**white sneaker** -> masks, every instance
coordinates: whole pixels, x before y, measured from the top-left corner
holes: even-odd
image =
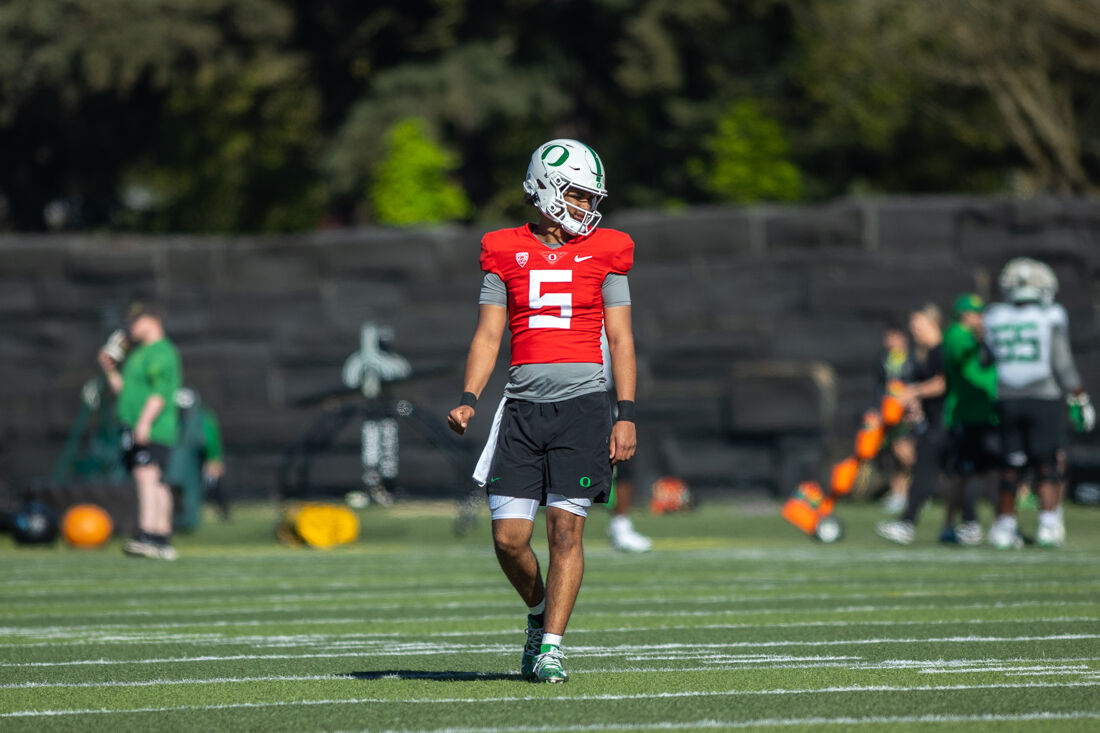
[[[124,543],[122,549],[125,554],[150,558],[159,559],[159,552],[157,547],[154,543],[143,540],[135,539],[130,539]]]
[[[1047,523],[1041,523],[1038,527],[1037,536],[1036,540],[1038,545],[1049,548],[1054,548],[1061,547],[1065,541],[1065,530],[1064,525],[1060,522],[1049,522]]]
[[[908,545],[914,541],[914,527],[912,523],[904,520],[895,520],[888,522],[879,522],[876,526],[876,531],[878,535],[897,544]]]
[[[132,539],[125,542],[123,546],[123,552],[126,554],[146,557],[152,559],[157,559],[173,561],[178,559],[178,551],[170,545],[164,545],[137,539]]]
[[[608,530],[610,542],[615,549],[626,552],[646,552],[652,549],[652,540],[640,534],[635,530],[629,517],[620,515],[612,518]]]
[[[1014,521],[1006,521],[1002,518],[998,518],[994,522],[990,529],[988,536],[988,542],[998,549],[1018,549],[1023,546],[1023,542],[1018,532]]]
[[[964,522],[955,527],[954,531],[957,542],[962,545],[971,546],[980,545],[983,539],[982,529],[980,523],[975,520],[970,522]]]
[[[178,551],[171,545],[157,545],[157,555],[158,559],[173,561],[178,559],[179,555]]]

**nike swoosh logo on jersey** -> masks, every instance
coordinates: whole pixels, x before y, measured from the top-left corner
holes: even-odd
[[[585,260],[590,259],[594,256],[591,255],[587,255],[589,256],[575,256],[575,262],[581,262]]]

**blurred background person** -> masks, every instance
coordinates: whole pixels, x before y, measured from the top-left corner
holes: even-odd
[[[113,392],[117,395],[117,413],[122,426],[121,445],[123,460],[134,481],[138,503],[138,526],[136,536],[124,544],[124,553],[173,561],[179,555],[171,543],[173,510],[172,492],[164,480],[172,449],[179,441],[179,419],[175,396],[181,385],[182,367],[177,349],[166,336],[159,309],[149,304],[135,302],[128,314],[129,337],[132,347],[120,364],[118,351],[104,347],[99,353],[99,363]]]
[[[975,544],[980,541],[981,528],[976,509],[976,497],[972,485],[974,479],[987,480],[999,463],[996,405],[997,379],[992,357],[983,339],[982,313],[985,303],[976,292],[958,296],[953,305],[954,320],[944,334],[943,353],[945,386],[943,423],[947,431],[945,456],[947,524],[955,527],[955,535],[961,544]],[[954,523],[961,512],[961,524]]]
[[[612,518],[608,527],[608,534],[611,545],[618,550],[626,552],[646,552],[652,548],[652,539],[641,534],[634,528],[630,514],[635,494],[635,460],[618,463],[614,466],[611,502]],[[603,354],[603,368],[606,389],[611,397],[615,395],[614,379],[611,367],[611,356],[607,345],[606,331],[601,331],[601,347]],[[611,398],[613,417],[616,417],[616,400]]]
[[[180,417],[179,440],[171,458],[166,480],[173,489],[175,502],[174,523],[178,530],[194,530],[200,525],[203,502],[213,502],[222,520],[228,519],[229,507],[223,484],[225,472],[224,451],[220,424],[213,409],[203,401],[196,390],[185,386],[176,393],[176,402]]]
[[[202,476],[205,500],[215,504],[223,520],[228,519],[230,511],[228,500],[224,488],[225,465],[224,450],[220,425],[213,410],[204,404],[201,413],[203,440],[203,447],[201,452]]]
[[[912,434],[915,438],[915,461],[903,515],[898,520],[879,523],[876,529],[880,536],[900,544],[910,544],[914,538],[914,530],[921,510],[928,499],[942,492],[942,474],[946,436],[943,424],[943,408],[946,385],[943,364],[942,314],[935,304],[928,304],[910,314],[910,329],[914,345],[912,379],[900,396],[906,407],[905,421],[912,427]],[[977,544],[981,540],[980,527],[975,535],[971,527],[961,540],[969,544]],[[956,535],[948,520],[944,534]]]
[[[993,303],[984,314],[985,335],[996,362],[1002,462],[997,516],[989,532],[990,543],[999,548],[1019,548],[1022,544],[1016,518],[1016,497],[1021,484],[1030,472],[1039,501],[1037,540],[1041,546],[1060,547],[1065,541],[1062,501],[1062,471],[1058,453],[1065,448],[1065,399],[1077,410],[1079,430],[1092,430],[1096,415],[1081,382],[1070,348],[1068,317],[1063,307],[1054,301],[1058,287],[1057,277],[1048,265],[1033,259],[1021,257],[1009,261],[1001,272],[998,283],[1006,302]]]
[[[907,420],[890,427],[885,436],[887,450],[881,452],[884,467],[888,475],[888,490],[882,501],[882,510],[889,514],[896,515],[905,509],[916,455],[915,441],[911,433],[913,424]],[[902,324],[889,324],[883,334],[883,350],[879,365],[875,405],[879,403],[885,394],[900,396],[905,387],[913,382],[915,366],[910,350],[909,339]]]

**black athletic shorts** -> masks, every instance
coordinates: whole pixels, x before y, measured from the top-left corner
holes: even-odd
[[[161,468],[162,472],[166,469],[172,449],[167,446],[151,443],[143,445],[134,444],[132,431],[128,428],[123,428],[120,438],[123,463],[127,471],[132,471],[139,466],[156,465]]]
[[[982,474],[1001,466],[998,428],[991,425],[956,425],[949,429],[944,454],[944,470],[947,474],[966,476]]]
[[[1048,400],[1033,398],[1002,399],[998,404],[1000,424],[1002,459],[1006,467],[1021,468],[1027,465],[1055,465],[1057,452],[1066,446],[1066,408],[1061,400]]]
[[[501,418],[497,442],[486,487],[489,494],[534,499],[545,505],[547,493],[557,493],[569,498],[590,498],[595,503],[607,503],[610,491],[612,470],[609,458],[609,441],[612,424],[609,397],[601,391],[558,402],[542,403],[510,399],[506,402]]]

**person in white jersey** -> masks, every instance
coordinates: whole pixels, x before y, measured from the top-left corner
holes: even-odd
[[[989,542],[999,548],[1017,548],[1023,544],[1017,526],[1015,501],[1019,486],[1030,471],[1041,505],[1036,540],[1041,546],[1056,547],[1065,543],[1065,530],[1061,504],[1063,487],[1059,454],[1065,448],[1065,400],[1069,405],[1075,429],[1089,432],[1095,424],[1095,410],[1085,392],[1070,349],[1068,317],[1064,308],[1053,300],[1058,290],[1058,279],[1047,264],[1023,256],[1007,262],[999,276],[999,286],[1007,302],[995,303],[984,312],[984,333],[996,361],[998,384],[998,408],[1002,445],[1002,467],[998,513],[989,533]]]

